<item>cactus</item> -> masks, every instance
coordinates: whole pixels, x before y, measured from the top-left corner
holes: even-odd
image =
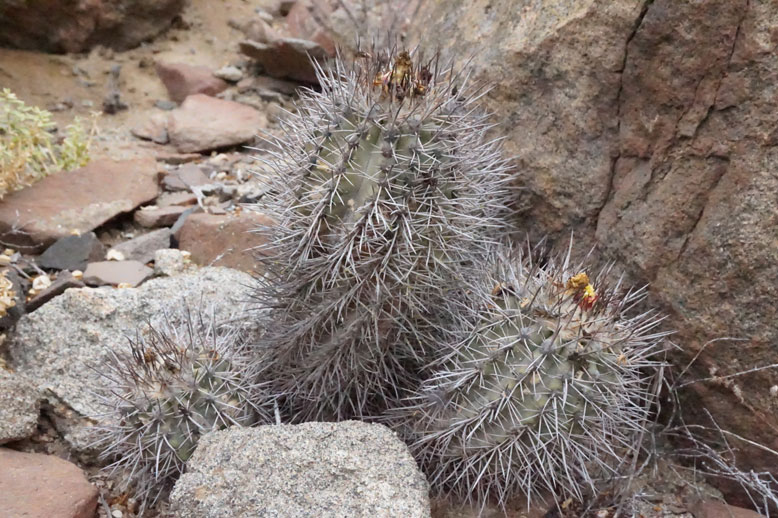
[[[569,258],[539,266],[514,250],[497,253],[492,271],[485,276],[481,292],[484,298],[463,327],[461,340],[438,359],[434,372],[392,417],[401,423],[421,464],[425,467],[434,488],[482,505],[491,497],[503,504],[518,496],[541,496],[550,491],[562,501],[569,497],[580,501],[603,478],[618,472],[634,459],[654,399],[663,333],[655,331],[661,320],[653,310],[630,317],[629,313],[645,296],[645,289],[624,290],[620,281],[613,287],[606,286],[607,269],[590,281],[586,266],[570,267]]]
[[[233,425],[245,426],[271,421],[271,415],[260,387],[255,384],[256,375],[238,329],[234,327],[228,330],[213,321],[213,317],[198,311],[194,314],[187,308],[176,320],[167,315],[156,325],[150,323],[131,340],[128,352],[112,352],[104,365],[97,369],[105,383],[95,388],[107,412],[94,418],[102,424],[93,428],[102,459],[116,459],[106,468],[113,473],[124,471],[123,489],[133,489],[143,509],[155,503],[160,496],[168,491],[181,472],[203,434]]]
[[[339,58],[331,68],[317,70],[322,91],[304,91],[296,112],[282,121],[283,137],[273,139],[267,166],[272,172],[269,190],[274,194],[258,208],[277,222],[273,227],[257,229],[271,235],[270,243],[261,249],[266,275],[255,296],[263,306],[274,308],[259,349],[295,419],[344,419],[377,413],[415,382],[433,341],[429,335],[446,313],[448,291],[461,286],[467,270],[483,255],[490,236],[501,226],[507,198],[508,162],[500,156],[500,140],[487,138],[488,116],[476,107],[483,90],[472,84],[466,68],[459,72],[403,51],[364,57],[349,65]]]

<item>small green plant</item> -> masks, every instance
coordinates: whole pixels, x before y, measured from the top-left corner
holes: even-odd
[[[96,437],[95,445],[101,449],[101,458],[115,460],[107,469],[123,475],[122,489],[133,491],[141,505],[141,513],[168,492],[182,471],[202,435],[234,425],[247,426],[271,422],[272,411],[260,385],[254,381],[257,377],[245,348],[241,329],[220,324],[212,314],[186,309],[179,314],[166,315],[159,321],[139,330],[128,351],[112,352],[105,363],[95,369],[105,382],[96,387],[106,411],[103,415],[94,416],[101,424],[92,430]]]
[[[58,144],[52,131],[55,127],[51,113],[36,106],[28,106],[7,88],[0,91],[0,199],[7,193],[28,186],[53,172],[78,168],[89,162],[89,150],[92,139],[97,130],[96,121],[97,114],[93,114],[88,125],[78,117],[66,127],[62,141]]]
[[[404,408],[394,410],[395,423],[407,422],[405,433],[435,488],[483,505],[490,497],[503,504],[517,496],[536,497],[551,492],[559,503],[569,497],[580,502],[606,478],[634,469],[632,464],[647,428],[651,407],[655,400],[663,335],[655,330],[662,319],[652,311],[637,314],[632,309],[645,298],[645,289],[633,290],[618,284],[607,286],[607,270],[590,279],[586,265],[570,266],[568,258],[538,266],[510,250],[499,253],[491,261],[491,271],[485,276],[471,316],[462,319],[461,340],[443,348],[436,368]]]

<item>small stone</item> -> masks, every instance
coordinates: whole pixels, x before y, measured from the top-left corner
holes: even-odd
[[[280,38],[272,43],[263,43],[251,40],[240,42],[239,47],[241,52],[259,63],[268,75],[279,78],[287,78],[307,83],[314,84],[318,82],[311,59],[322,60],[327,59],[327,54],[319,44],[311,41],[292,38]]]
[[[134,287],[139,285],[153,274],[152,269],[137,261],[104,261],[102,262],[89,263],[84,274],[84,282],[89,286],[117,285],[122,283],[126,283]]]
[[[210,178],[206,175],[201,166],[192,163],[183,165],[176,170],[169,173],[163,177],[162,182],[163,187],[168,191],[190,191],[192,187],[204,185],[210,183]]]
[[[168,130],[171,144],[180,152],[202,152],[242,144],[253,140],[258,133],[267,126],[267,120],[264,114],[253,108],[239,103],[218,99],[204,95],[198,94],[189,96],[178,109],[171,112]]]
[[[127,259],[122,251],[115,249],[117,248],[113,248],[107,251],[105,256],[105,260],[110,261],[123,261]]]
[[[258,227],[273,225],[272,220],[263,214],[249,211],[244,211],[237,215],[191,214],[183,224],[178,235],[178,245],[180,249],[189,251],[192,255],[192,261],[199,265],[210,265],[225,266],[253,273],[258,267],[255,248],[267,242],[266,236],[254,232]]]
[[[69,235],[61,238],[49,247],[38,259],[39,266],[46,269],[67,270],[83,270],[88,262],[102,259],[105,252],[104,247],[97,237],[94,232],[88,232],[78,236]]]
[[[47,518],[92,518],[96,510],[98,495],[98,491],[86,478],[82,470],[75,465],[56,456],[33,453],[24,453],[5,448],[0,448],[0,505],[4,517]]]
[[[48,302],[55,297],[63,293],[70,288],[82,288],[84,285],[81,279],[84,275],[78,270],[72,274],[67,271],[62,271],[51,285],[39,292],[31,299],[27,302],[26,306],[27,312],[33,312],[44,304]],[[76,278],[76,272],[80,275]]]
[[[195,94],[216,95],[228,87],[227,83],[213,75],[212,71],[206,67],[189,65],[181,63],[168,63],[158,62],[155,66],[156,71],[168,91],[169,98],[178,103],[182,102],[189,96]]]
[[[221,68],[213,73],[214,76],[224,80],[232,83],[236,83],[243,78],[243,72],[235,66],[226,66]]]
[[[195,452],[187,464],[187,472],[176,482],[171,497],[172,509],[178,518],[211,518],[227,516],[238,518],[269,516],[277,518],[296,518],[306,516],[321,518],[430,518],[427,482],[405,444],[386,426],[353,421],[336,423],[315,423],[247,428],[233,427],[223,431],[212,432],[202,437]]]
[[[125,259],[137,261],[146,264],[154,259],[156,250],[169,248],[172,231],[168,228],[160,228],[134,238],[116,245],[112,250],[121,253]]]
[[[32,289],[36,291],[40,291],[45,289],[51,286],[52,281],[49,275],[42,274],[33,278],[32,283]]]
[[[39,415],[40,395],[36,387],[26,377],[12,373],[0,367],[0,444],[25,439],[31,436],[35,432]]]
[[[190,269],[191,265],[186,254],[182,251],[178,249],[162,249],[156,251],[154,258],[154,269],[155,275],[162,276],[171,276],[183,273]]]
[[[145,121],[130,129],[132,135],[145,140],[149,140],[162,145],[167,144],[169,140],[168,129],[167,131],[168,119],[167,114],[158,113],[154,113]]]
[[[197,203],[197,197],[194,193],[182,191],[177,192],[165,192],[157,198],[156,203],[158,207],[177,206],[190,206]]]
[[[111,516],[114,518],[122,518],[123,516],[123,514],[121,510],[116,509],[111,512]]]
[[[134,213],[134,221],[140,225],[147,228],[169,227],[173,225],[181,214],[186,210],[186,207],[173,205],[165,207],[148,209],[148,210],[141,209]]]
[[[166,111],[170,111],[174,109],[178,106],[175,102],[167,100],[157,100],[154,104],[155,107],[161,110]]]

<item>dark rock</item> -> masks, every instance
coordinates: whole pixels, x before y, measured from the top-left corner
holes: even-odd
[[[70,271],[61,271],[57,277],[51,285],[40,292],[27,302],[26,308],[28,312],[33,312],[44,304],[48,302],[55,297],[63,293],[70,288],[80,288],[85,285],[82,281],[74,277]]]
[[[153,260],[155,252],[160,249],[166,249],[170,247],[170,242],[172,233],[169,228],[160,228],[129,240],[114,246],[112,249],[121,253],[125,260],[137,261],[144,264]]]
[[[98,45],[123,50],[134,47],[154,37],[169,27],[174,19],[179,16],[185,3],[184,0],[120,0],[81,2],[76,4],[59,0],[36,0],[35,2],[17,1],[5,1],[0,4],[0,45],[38,51],[64,53],[84,52]]]
[[[199,94],[189,96],[179,108],[172,111],[168,129],[171,144],[180,152],[202,152],[245,143],[252,140],[268,124],[265,115],[251,107]]]
[[[92,286],[113,285],[127,284],[132,287],[137,286],[153,274],[153,269],[146,267],[143,263],[136,261],[103,261],[101,262],[89,263],[83,277],[84,282],[88,285]]]
[[[88,262],[102,260],[106,250],[93,231],[80,235],[72,235],[61,238],[45,250],[38,260],[38,265],[43,268],[61,270],[84,270]]]
[[[5,517],[46,518],[92,518],[95,514],[99,492],[87,479],[83,472],[76,465],[52,455],[19,452],[6,448],[0,448],[0,507]]]
[[[30,186],[6,196],[0,206],[0,240],[25,252],[34,253],[42,250],[60,238],[70,235],[74,230],[84,235],[119,214],[131,211],[138,206],[154,199],[158,193],[156,165],[155,160],[144,158],[120,161],[100,159],[92,161],[86,166],[77,170],[52,174]]]
[[[0,293],[2,312],[0,312],[0,334],[2,334],[1,330],[11,328],[14,324],[26,312],[25,291],[25,287],[20,276],[16,272],[13,268],[0,268]],[[8,293],[8,285],[10,282],[10,289],[13,293]],[[9,307],[10,301],[6,299],[11,298],[13,305]]]
[[[134,221],[140,225],[147,228],[155,228],[172,226],[177,220],[180,215],[186,210],[185,206],[170,205],[172,206],[150,208],[137,210],[134,214]]]
[[[240,51],[260,64],[268,75],[278,78],[287,78],[307,83],[316,84],[317,80],[311,59],[322,60],[327,59],[327,54],[319,44],[311,41],[291,38],[280,38],[271,43],[263,43],[251,40],[242,41],[239,45]]]
[[[181,103],[189,96],[195,94],[215,95],[226,89],[229,85],[224,81],[214,76],[212,70],[206,67],[189,65],[180,63],[167,63],[157,62],[155,66],[156,72],[164,84],[171,100],[177,103]]]

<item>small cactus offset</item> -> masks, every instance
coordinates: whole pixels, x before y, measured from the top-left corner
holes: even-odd
[[[629,311],[645,297],[645,290],[624,290],[620,282],[611,288],[606,285],[607,270],[591,279],[585,266],[572,267],[567,259],[538,266],[514,250],[500,252],[482,287],[483,299],[470,322],[463,327],[463,339],[440,358],[435,371],[413,397],[406,399],[406,407],[395,412],[435,488],[482,505],[491,497],[502,504],[515,497],[536,497],[550,491],[556,498],[581,500],[600,480],[618,472],[633,461],[654,400],[663,333],[655,331],[661,319],[653,311],[631,316]]]
[[[258,208],[278,222],[273,228],[258,229],[273,237],[263,250],[266,274],[256,296],[263,306],[275,308],[260,347],[280,393],[286,394],[293,419],[346,419],[378,412],[416,380],[416,371],[424,362],[430,344],[431,312],[444,315],[448,290],[461,287],[465,272],[484,254],[491,235],[502,225],[507,196],[508,162],[501,157],[499,140],[488,138],[489,117],[476,107],[483,90],[471,84],[466,68],[458,73],[405,51],[363,56],[351,65],[339,58],[331,69],[318,69],[322,92],[303,92],[297,111],[282,122],[283,137],[274,140],[268,165],[275,171],[271,184],[272,199]]]
[[[116,459],[108,468],[125,476],[124,489],[132,489],[139,501],[142,512],[170,489],[194,451],[200,437],[209,431],[222,429],[233,425],[247,426],[270,422],[272,410],[263,403],[268,401],[255,384],[256,375],[237,328],[226,330],[216,324],[209,315],[187,309],[175,322],[168,315],[159,323],[139,331],[127,353],[111,353],[106,363],[98,370],[105,384],[96,389],[106,409],[105,413],[95,418],[103,424],[94,428],[103,459]]]

